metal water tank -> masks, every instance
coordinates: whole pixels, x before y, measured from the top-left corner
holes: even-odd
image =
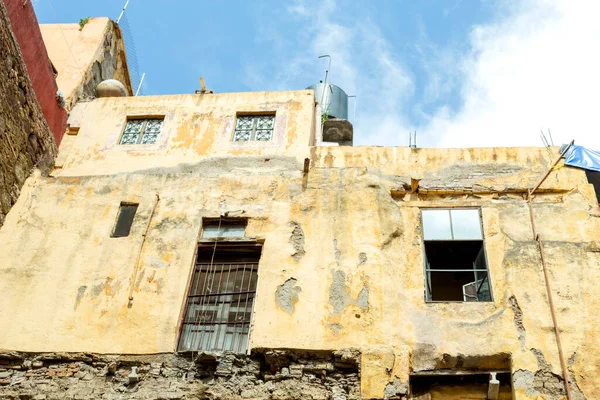
[[[313,89],[315,94],[315,101],[321,105],[323,111],[329,110],[327,114],[331,117],[348,120],[348,95],[338,86],[328,83],[326,88],[325,84],[321,82],[310,86],[306,89]],[[321,97],[324,97],[324,101],[322,101]]]

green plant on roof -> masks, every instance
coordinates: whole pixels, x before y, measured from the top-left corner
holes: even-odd
[[[329,107],[322,113],[321,118],[321,122],[323,126],[328,120],[330,111]]]
[[[80,32],[89,21],[90,21],[91,17],[87,17],[79,20],[79,24],[80,28],[79,30]]]

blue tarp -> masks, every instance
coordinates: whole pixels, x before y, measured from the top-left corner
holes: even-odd
[[[572,145],[565,154],[564,157],[564,164],[567,165],[584,169],[589,170],[600,172],[600,152],[587,149],[581,146],[576,145]]]

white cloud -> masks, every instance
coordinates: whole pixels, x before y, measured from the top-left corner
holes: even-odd
[[[419,145],[433,147],[541,146],[540,131],[550,129],[556,144],[574,139],[579,144],[600,150],[600,127],[595,118],[600,107],[600,55],[597,49],[600,36],[600,25],[595,20],[600,13],[600,2],[577,0],[504,0],[496,4],[496,18],[490,23],[473,27],[466,45],[443,47],[430,41],[422,27],[409,54],[418,56],[420,71],[409,70],[401,57],[406,57],[406,52],[401,52],[383,35],[378,26],[365,15],[358,20],[347,18],[337,6],[335,0],[325,0],[317,4],[306,0],[296,0],[287,7],[286,12],[301,28],[272,38],[272,43],[285,50],[275,62],[285,66],[275,67],[273,76],[264,77],[264,66],[249,66],[246,72],[254,87],[264,90],[296,87],[310,76],[322,77],[327,61],[316,59],[319,55],[330,54],[332,58],[331,82],[358,96],[357,119],[353,118],[353,104],[350,100],[350,117],[355,126],[355,145],[407,145],[408,131],[418,130]],[[442,105],[432,109],[452,93],[458,94],[458,106]],[[415,93],[417,73],[424,76],[423,93]]]
[[[596,20],[600,12],[600,2],[535,0],[527,2],[505,2],[506,14],[495,23],[475,27],[471,34],[471,54],[462,58],[460,65],[462,77],[461,90],[462,105],[457,113],[451,114],[443,107],[421,128],[425,133],[431,146],[456,147],[541,145],[540,130],[550,129],[556,144],[574,139],[582,145],[600,149],[600,126],[596,118],[600,104],[600,55],[597,50],[600,36],[600,25]]]
[[[293,56],[286,58],[282,55],[280,60],[286,66],[278,69],[272,80],[278,84],[273,88],[285,88],[294,87],[294,83],[313,76],[313,82],[307,82],[306,86],[323,78],[327,65],[327,59],[318,60],[318,56],[326,54],[330,55],[332,61],[329,82],[338,85],[350,95],[358,95],[357,115],[354,119],[354,100],[350,99],[349,116],[355,127],[355,143],[375,145],[403,145],[407,143],[408,123],[402,110],[413,92],[413,84],[409,72],[395,55],[390,46],[377,26],[366,18],[356,21],[343,20],[343,13],[337,7],[335,0],[326,0],[317,4],[310,2],[298,0],[287,7],[287,12],[302,27],[294,33],[296,40],[287,44],[295,49]],[[249,66],[246,71],[247,78],[256,84],[266,83],[257,78],[257,67]],[[281,39],[273,37],[274,42]]]

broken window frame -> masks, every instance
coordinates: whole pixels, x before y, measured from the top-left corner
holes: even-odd
[[[273,141],[275,130],[276,113],[271,113],[249,114],[243,113],[238,113],[236,116],[234,130],[232,136],[232,141],[240,143],[247,142],[268,142]],[[269,118],[271,127],[268,129],[260,129],[258,125],[260,118]],[[246,119],[252,120],[250,129],[241,129],[240,122]],[[270,132],[268,139],[264,139],[258,138],[258,133],[264,131]],[[247,139],[243,138],[247,135]]]
[[[121,133],[118,143],[120,145],[152,145],[156,144],[162,132],[164,121],[164,116],[154,116],[150,117],[128,117]],[[147,129],[150,121],[160,121],[160,125],[158,127],[158,131],[149,133]],[[139,131],[140,132],[128,133],[127,130],[129,125],[142,122]],[[133,136],[135,133],[136,137],[135,141],[123,141],[129,136]],[[145,142],[144,139],[150,136],[152,134],[152,141]]]
[[[485,241],[481,211],[481,208],[471,207],[428,207],[420,209],[420,218],[422,234],[423,267],[424,269],[424,295],[426,303],[463,303],[467,302],[488,303],[494,301],[490,275],[490,271],[485,246]],[[474,262],[473,269],[447,269],[431,268],[427,257],[426,242],[454,242],[452,241],[463,242],[481,242],[481,249]],[[463,300],[433,300],[431,272],[439,273],[473,272],[474,280],[462,286],[463,294]],[[478,214],[479,238],[456,238],[453,226],[452,211],[465,211],[463,210],[477,211]],[[430,211],[448,211],[449,218],[450,238],[436,239],[426,239],[425,226],[423,215]],[[484,285],[487,281],[487,291],[489,291],[489,299],[481,300],[477,299],[469,300],[466,291],[466,287],[470,285],[476,285],[480,280],[481,282],[475,291],[477,295],[484,289]],[[485,268],[476,268],[475,264],[481,255]],[[485,277],[479,280],[476,272],[485,272]]]

